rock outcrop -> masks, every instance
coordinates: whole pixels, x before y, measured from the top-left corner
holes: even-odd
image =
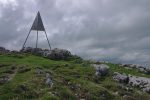
[[[139,77],[130,75],[128,76],[125,74],[121,74],[117,72],[115,72],[113,78],[115,80],[120,83],[124,83],[128,84],[132,87],[138,87],[142,90],[148,93],[150,93],[150,78],[143,77]]]
[[[68,50],[62,49],[60,49],[56,48],[50,51],[46,49],[36,48],[38,49],[35,48],[27,47],[23,49],[22,48],[21,52],[34,54],[37,55],[48,58],[54,60],[66,60],[69,56],[70,58],[71,54]]]
[[[45,78],[45,84],[52,88],[53,84],[52,78],[50,74],[48,73],[46,73],[46,78],[45,76],[46,80]]]
[[[51,53],[50,53],[46,56],[50,59],[55,59],[53,60],[57,59],[55,60],[63,59],[64,60],[71,56],[71,53],[67,50],[55,48],[55,49],[52,50]]]
[[[120,64],[120,67],[123,67],[127,69],[136,69],[140,72],[145,74],[149,74],[150,76],[150,68],[137,65],[133,64]]]

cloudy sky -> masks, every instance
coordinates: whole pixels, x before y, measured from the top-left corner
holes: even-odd
[[[0,46],[10,49],[17,50],[21,48],[23,43],[30,28],[36,15],[37,11],[40,11],[43,21],[45,27],[48,34],[49,39],[53,48],[61,48],[70,50],[74,54],[79,55],[87,59],[94,59],[110,61],[120,63],[134,63],[146,65],[150,65],[150,0],[0,0]],[[40,32],[39,47],[48,48],[48,45],[44,33]],[[28,41],[26,45],[35,47],[36,33],[37,32],[33,31],[30,36]]]

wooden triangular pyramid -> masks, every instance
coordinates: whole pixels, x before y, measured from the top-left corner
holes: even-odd
[[[45,30],[41,17],[39,12],[38,12],[36,17],[31,28],[31,30],[44,31],[45,31]]]

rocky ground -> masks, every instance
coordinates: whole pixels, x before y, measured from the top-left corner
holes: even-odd
[[[28,47],[23,50],[19,51],[10,51],[0,46],[0,100],[150,100],[150,74],[149,68],[144,67],[130,64],[122,65],[124,64],[115,64],[103,62],[86,61],[75,55],[72,55],[69,51],[61,49],[55,49],[51,51],[38,48],[38,49]]]

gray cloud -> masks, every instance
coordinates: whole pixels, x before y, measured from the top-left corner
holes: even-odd
[[[149,44],[150,40],[150,5],[150,0],[127,0],[123,1],[117,0],[43,0],[45,1],[39,0],[0,0],[0,45],[5,47],[9,49],[20,49],[29,30],[31,26],[35,16],[38,10],[40,11],[43,19],[43,21],[53,48],[55,47],[67,49],[71,51],[75,54],[81,55],[83,57],[87,59],[91,59],[106,60],[114,62],[123,63],[136,63],[146,65],[150,65],[150,48]],[[46,48],[48,47],[44,34],[40,33],[40,39],[39,46]],[[35,46],[35,32],[32,33],[27,44],[29,46]]]

